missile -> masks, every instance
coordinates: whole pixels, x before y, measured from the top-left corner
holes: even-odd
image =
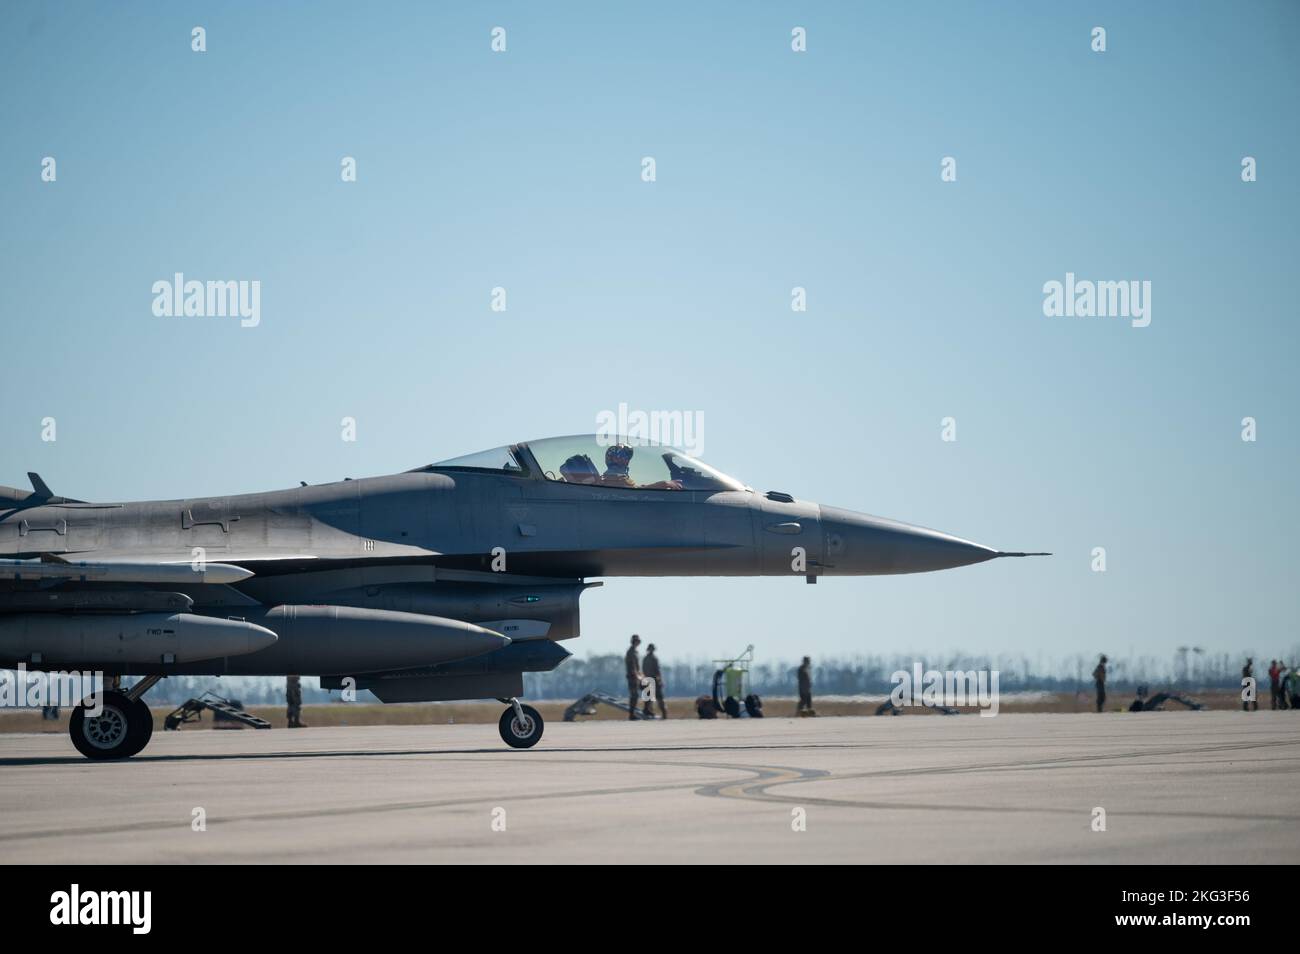
[[[78,561],[55,561],[49,562],[5,559],[0,561],[0,579],[23,580],[71,580],[81,582],[97,582],[197,584],[233,584],[254,576],[253,572],[231,564],[203,562],[159,563],[137,563]]]
[[[176,592],[141,590],[110,590],[106,589],[78,590],[41,589],[36,591],[6,593],[6,612],[137,612],[174,613],[191,611],[194,601],[190,596]]]
[[[511,645],[510,638],[483,627],[453,619],[402,612],[331,605],[278,605],[256,620],[276,632],[280,638],[274,647],[256,656],[230,660],[228,672],[235,674],[245,671],[358,675],[362,673],[427,666],[479,656]]]
[[[276,644],[276,632],[244,620],[209,617],[188,613],[93,614],[22,613],[0,617],[0,663],[24,661],[44,669],[101,669],[127,672],[132,665],[154,667],[256,653]]]

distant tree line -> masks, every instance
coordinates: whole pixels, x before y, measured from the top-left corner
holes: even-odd
[[[816,695],[884,695],[893,687],[892,674],[921,662],[927,670],[998,670],[1000,692],[1036,691],[1067,692],[1090,689],[1098,656],[1078,654],[1045,662],[1010,654],[991,656],[934,653],[852,656],[813,656],[813,682]],[[1238,687],[1246,658],[1254,657],[1256,679],[1266,688],[1270,658],[1253,651],[1210,653],[1189,651],[1177,652],[1172,659],[1146,655],[1128,658],[1109,653],[1107,685],[1117,690],[1131,690],[1140,684],[1188,690]],[[551,673],[525,673],[525,696],[536,699],[575,699],[594,689],[620,696],[626,693],[624,656],[620,653],[572,657]],[[154,709],[183,702],[208,690],[246,705],[284,705],[284,677],[237,677],[173,676],[160,681],[146,697]],[[710,693],[716,664],[706,661],[669,663],[661,661],[668,696],[698,696]],[[760,695],[795,696],[798,660],[755,663],[750,669],[749,687]],[[304,704],[338,701],[341,694],[320,689],[318,678],[302,677]],[[1300,664],[1300,647],[1294,646],[1283,656],[1286,661]],[[357,701],[376,701],[368,692],[361,692]]]
[[[999,670],[999,691],[1069,692],[1092,689],[1092,673],[1100,655],[1079,654],[1046,662],[1035,662],[1024,656],[1005,655],[930,654],[903,654],[844,657],[812,657],[814,692],[824,695],[883,695],[894,687],[893,673],[902,670],[910,672],[918,661],[928,670]],[[1236,653],[1178,653],[1172,660],[1149,656],[1126,658],[1108,653],[1108,685],[1116,689],[1133,689],[1139,684],[1190,690],[1239,686],[1245,659],[1254,657],[1256,680],[1267,686],[1269,660],[1252,651]],[[626,693],[624,659],[621,653],[570,658],[554,672],[525,674],[526,694],[534,698],[574,698],[596,689],[619,695]],[[716,665],[710,662],[662,664],[666,693],[671,696],[693,696],[710,693]],[[799,661],[757,662],[749,670],[749,688],[761,695],[786,696],[796,695],[796,672]],[[1300,662],[1300,647],[1292,647],[1288,659]]]

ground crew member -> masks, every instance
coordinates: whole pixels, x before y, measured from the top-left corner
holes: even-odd
[[[289,675],[286,679],[287,722],[289,728],[306,727],[301,718],[302,695],[299,675]]]
[[[1289,693],[1289,704],[1291,709],[1300,709],[1300,669],[1292,668],[1289,673],[1287,679]]]
[[[655,653],[656,649],[655,644],[649,644],[642,668],[645,676],[652,680],[654,684],[654,695],[659,707],[661,718],[667,718],[664,690],[664,683],[659,662]],[[646,714],[653,715],[651,700],[646,700]]]
[[[797,673],[799,700],[796,715],[808,714],[815,715],[812,699],[811,666],[810,657],[804,656]]]
[[[1097,713],[1102,713],[1106,697],[1105,693],[1106,665],[1108,661],[1107,657],[1103,653],[1100,657],[1099,663],[1092,673],[1095,682],[1096,690],[1096,709]]]
[[[640,638],[636,633],[631,636],[631,644],[625,656],[625,665],[629,695],[629,719],[637,719],[636,713],[641,689],[641,682],[643,677],[638,649]]]
[[[1281,689],[1280,675],[1281,671],[1278,661],[1274,658],[1271,662],[1268,672],[1270,680],[1271,704],[1271,709],[1275,710],[1279,708],[1279,697]]]
[[[1244,696],[1247,688],[1246,683],[1247,679],[1253,681],[1253,658],[1248,658],[1247,662],[1242,670],[1243,690],[1243,711],[1258,711],[1257,691],[1252,693],[1256,695],[1255,699],[1248,701]]]

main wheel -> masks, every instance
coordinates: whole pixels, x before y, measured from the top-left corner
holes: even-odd
[[[137,698],[132,704],[128,726],[130,737],[128,749],[124,757],[131,757],[143,750],[150,741],[153,731],[153,723],[152,714],[143,699]]]
[[[105,691],[103,695],[101,711],[96,715],[87,716],[87,708],[84,703],[73,708],[69,724],[69,734],[74,745],[80,753],[92,760],[105,760],[126,758],[137,753],[147,742],[152,729],[152,720],[145,705],[138,700],[133,701],[120,691]]]
[[[523,716],[522,721],[517,717],[513,706],[508,707],[503,713],[499,721],[499,728],[501,736],[508,745],[515,748],[530,748],[538,742],[543,734],[544,722],[539,712],[531,706],[521,705]]]

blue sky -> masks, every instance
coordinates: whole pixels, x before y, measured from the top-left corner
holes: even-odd
[[[389,472],[515,440],[594,430],[597,413],[619,405],[700,413],[706,461],[756,487],[939,528],[1002,549],[1053,550],[1051,560],[1007,561],[911,578],[615,581],[584,596],[583,653],[619,649],[635,629],[673,658],[727,655],[753,641],[762,656],[943,651],[1172,655],[1175,646],[1291,654],[1297,636],[1297,261],[1300,8],[1291,3],[997,4],[390,4],[7,4],[0,12],[0,256],[0,396],[0,483],[19,485],[33,468],[59,493],[103,501],[234,493]],[[180,271],[193,278],[261,281],[262,323],[153,317],[151,285]],[[1095,280],[1150,280],[1153,322],[1044,317],[1042,285],[1069,272]],[[357,158],[358,181],[340,182],[341,157]],[[790,311],[791,287],[807,288],[808,312]],[[1258,182],[1241,182],[1241,157],[1257,158]],[[340,441],[341,417],[357,418],[358,441]],[[807,28],[808,52],[790,51],[792,27]],[[489,310],[492,287],[507,288],[508,311]],[[1258,441],[1240,440],[1242,417],[1258,419]],[[940,181],[942,157],[957,159],[957,182]],[[191,51],[192,27],[207,29],[207,53]],[[492,27],[506,28],[507,52],[490,51]],[[1090,49],[1092,27],[1107,28],[1107,52]],[[641,181],[641,157],[656,158],[657,181]],[[1107,548],[1107,572],[1090,571],[1095,546]],[[41,181],[43,157],[57,159],[57,182]],[[41,441],[44,417],[57,419],[57,442]],[[940,419],[952,416],[958,440],[940,440]]]

